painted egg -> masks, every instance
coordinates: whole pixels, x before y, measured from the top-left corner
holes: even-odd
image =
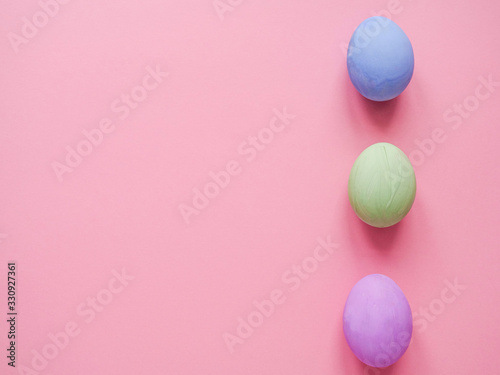
[[[358,281],[351,290],[346,302],[343,315],[343,328],[345,337],[349,346],[358,359],[367,365],[380,368],[389,366],[396,362],[406,351],[410,342],[413,328],[411,308],[404,294],[397,284],[390,278],[381,274],[371,274]]]
[[[358,26],[352,36],[348,48],[347,65],[350,78],[354,86],[364,97],[376,101],[386,101],[394,98],[401,94],[408,85],[412,77],[414,68],[414,56],[411,42],[403,30],[393,21],[384,17],[377,16],[366,19]]]
[[[416,182],[414,170],[407,156],[397,147],[389,143],[376,143],[365,149],[357,158],[351,170],[348,185],[348,194],[351,205],[359,218],[369,225],[380,228],[392,226],[402,220],[411,209],[416,195]]]

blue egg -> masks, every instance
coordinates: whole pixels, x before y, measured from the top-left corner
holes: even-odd
[[[414,67],[414,57],[413,50],[410,40],[401,28],[393,21],[385,17],[377,16],[366,19],[357,27],[352,36],[348,48],[347,65],[350,78],[354,86],[364,97],[376,101],[386,101],[394,98],[401,94],[407,86],[412,78]]]

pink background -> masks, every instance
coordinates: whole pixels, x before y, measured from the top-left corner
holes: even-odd
[[[8,33],[22,35],[23,17],[32,18],[41,8],[36,0],[3,1],[0,31],[0,173],[0,263],[1,347],[0,374],[23,374],[7,366],[6,282],[7,260],[18,261],[17,366],[31,367],[32,356],[51,343],[48,334],[63,331],[67,322],[75,322],[80,331],[38,374],[262,374],[500,374],[500,348],[500,188],[500,87],[480,88],[481,101],[473,98],[482,77],[500,81],[499,57],[500,4],[489,0],[473,1],[382,0],[244,1],[219,17],[211,0],[155,1],[75,0],[59,6],[45,26],[15,52]],[[406,294],[415,315],[414,340],[401,360],[383,372],[367,368],[350,352],[342,333],[342,312],[349,290],[360,278],[371,273],[383,273],[394,279]],[[408,34],[415,52],[415,74],[406,92],[389,103],[370,103],[356,92],[348,78],[343,47],[359,22],[379,11],[386,11]],[[400,224],[382,231],[368,227],[356,217],[347,200],[347,179],[354,160],[365,147],[380,141],[392,142],[413,158],[417,180],[417,196],[411,212]],[[202,189],[211,179],[208,173],[223,170],[230,160],[237,161],[241,170],[208,206],[186,223],[179,211],[180,204],[192,205],[193,188]],[[81,131],[94,129],[107,117],[115,128],[74,170],[59,181],[50,163],[64,163],[67,145],[75,148],[84,138]],[[223,338],[225,332],[235,335],[239,317],[247,318],[255,308],[252,301],[269,299],[273,289],[283,292],[282,304],[231,353]],[[243,142],[269,125],[274,109],[284,109],[296,116],[250,163],[237,149]],[[281,277],[313,253],[319,236],[338,243],[338,249],[293,290]],[[149,67],[169,73],[127,117],[112,111],[112,103],[141,83]],[[115,271],[123,270],[134,277],[88,324],[78,309],[89,297],[104,296]],[[442,117],[463,100],[472,108],[459,123]],[[427,154],[419,153],[417,143],[437,133],[444,133],[433,147],[427,142]],[[455,281],[465,287],[453,294],[446,285]]]

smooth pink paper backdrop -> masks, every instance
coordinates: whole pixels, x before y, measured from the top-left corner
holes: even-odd
[[[482,77],[500,81],[499,3],[490,0],[472,1],[383,0],[237,1],[220,18],[211,0],[155,1],[72,1],[60,6],[32,38],[15,49],[9,39],[15,33],[22,36],[23,17],[31,18],[42,8],[36,0],[17,2],[2,0],[2,21],[0,25],[0,235],[1,374],[220,374],[311,374],[500,374],[500,166],[500,86],[478,89],[482,100],[473,98]],[[383,273],[394,279],[406,294],[414,313],[415,327],[412,344],[399,362],[383,371],[366,368],[350,351],[342,333],[342,312],[349,290],[360,278],[371,273]],[[398,99],[387,103],[372,103],[359,96],[348,79],[344,52],[352,32],[363,19],[383,10],[407,32],[415,52],[415,74],[408,88]],[[347,181],[353,161],[364,148],[380,140],[394,143],[414,159],[418,193],[412,210],[400,224],[382,231],[367,226],[356,217],[347,200]],[[181,204],[192,205],[193,188],[202,189],[231,159],[237,162],[241,170],[208,206],[186,223],[179,210]],[[115,129],[60,182],[52,166],[53,161],[64,163],[67,145],[75,148],[84,138],[81,131],[94,129],[107,117]],[[267,300],[275,289],[283,292],[282,304],[231,353],[223,338],[226,332],[235,335],[239,320],[256,311],[253,301]],[[17,260],[17,369],[7,367],[7,263]],[[296,117],[250,161],[237,148],[268,125],[277,110],[285,109]],[[286,283],[282,277],[313,253],[318,239],[329,237],[339,248],[299,285]],[[111,105],[144,81],[148,67],[170,73],[129,113],[113,111]],[[48,335],[60,332],[73,321],[80,332],[38,372],[19,371],[21,365],[32,368],[32,359],[52,342]],[[124,270],[133,277],[87,324],[87,298],[109,297],[109,284],[116,291],[113,272]],[[443,117],[464,101],[470,109],[460,121]],[[435,134],[441,142],[419,155],[417,143]],[[456,282],[466,288],[453,294],[447,285]]]

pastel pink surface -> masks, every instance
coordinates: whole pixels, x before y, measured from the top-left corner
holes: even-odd
[[[482,77],[500,81],[498,38],[500,3],[488,1],[409,1],[313,1],[240,2],[220,19],[211,0],[133,2],[120,0],[68,2],[15,53],[8,33],[21,34],[24,16],[30,18],[41,8],[36,0],[2,3],[0,79],[1,170],[0,201],[0,304],[7,306],[7,261],[18,262],[17,366],[31,367],[33,355],[51,343],[49,334],[62,331],[68,322],[75,322],[81,332],[38,373],[63,374],[313,374],[497,374],[500,367],[500,236],[499,225],[500,203],[500,86],[479,90],[482,99],[472,100]],[[342,334],[342,312],[348,292],[357,281],[369,273],[385,273],[403,289],[414,314],[414,337],[407,352],[393,367],[377,372],[365,368],[350,351]],[[344,52],[352,32],[363,19],[385,9],[410,37],[416,57],[413,80],[399,99],[386,103],[372,103],[359,96],[348,79]],[[347,182],[351,166],[359,153],[371,143],[389,141],[413,157],[417,179],[417,199],[408,216],[399,225],[383,230],[368,227],[356,217],[347,199]],[[60,182],[51,166],[54,161],[63,163],[67,146],[75,147],[83,138],[82,131],[96,128],[105,117],[110,119],[115,129]],[[231,159],[237,161],[242,171],[199,213],[185,222],[179,210],[181,204],[192,205],[193,188],[202,189],[211,179],[208,173],[222,170]],[[283,292],[282,301],[251,335],[229,349],[223,334],[236,334],[239,316],[245,318],[256,309],[252,302],[268,299],[274,290]],[[285,109],[295,116],[251,162],[237,148],[268,125],[277,110]],[[143,81],[149,67],[170,73],[122,120],[111,104]],[[298,284],[289,282],[290,270],[313,254],[319,237],[338,243],[338,249]],[[87,298],[97,297],[123,268],[135,278],[87,323]],[[465,100],[470,109],[459,122],[444,116]],[[417,143],[434,135],[441,140],[419,158]],[[0,363],[1,374],[23,373],[8,367],[4,355]],[[6,314],[1,327],[2,348],[7,346]],[[448,284],[456,282],[466,288],[453,291]]]

